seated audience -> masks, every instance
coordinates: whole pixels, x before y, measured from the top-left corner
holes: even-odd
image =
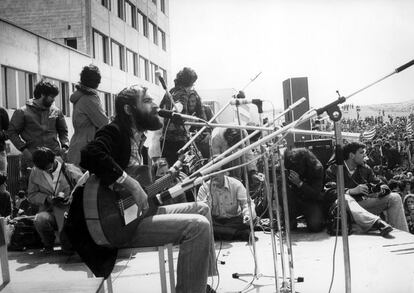
[[[41,147],[33,152],[33,162],[35,167],[32,170],[29,178],[28,193],[28,200],[39,207],[39,211],[35,217],[34,225],[41,238],[45,252],[49,252],[53,250],[55,239],[55,231],[60,232],[60,239],[63,250],[69,250],[70,245],[66,240],[65,234],[61,233],[63,226],[64,214],[68,209],[71,190],[82,175],[81,169],[71,164],[66,164],[58,157],[56,157],[53,151],[45,147]]]

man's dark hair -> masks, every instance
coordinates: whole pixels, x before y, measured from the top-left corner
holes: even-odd
[[[55,154],[53,151],[46,147],[38,147],[33,153],[33,162],[36,167],[42,170],[45,170],[48,165],[54,162],[55,158]]]
[[[128,105],[135,108],[137,100],[140,96],[140,95],[145,96],[147,89],[142,86],[141,91],[134,87],[130,87],[122,90],[115,98],[115,120],[117,120],[129,131],[129,135],[133,134],[132,133],[132,123],[131,118],[125,111],[123,106]]]
[[[224,138],[229,146],[230,147],[231,147],[241,140],[241,134],[239,129],[227,128],[223,134]]]
[[[55,97],[59,94],[59,90],[58,87],[51,83],[43,79],[35,85],[34,94],[34,98],[37,99],[41,98],[42,95]]]
[[[94,89],[96,89],[99,85],[101,81],[101,75],[98,67],[94,65],[90,64],[90,65],[83,67],[82,71],[80,74],[80,80],[81,84],[87,87]]]
[[[343,148],[343,155],[345,160],[349,158],[350,153],[351,153],[355,154],[360,148],[364,149],[365,147],[366,146],[362,143],[358,142],[353,142],[346,144]]]
[[[198,77],[195,71],[192,69],[188,67],[184,67],[181,71],[178,72],[174,81],[176,87],[191,87],[197,79]]]

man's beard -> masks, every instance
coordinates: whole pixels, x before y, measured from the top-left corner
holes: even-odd
[[[160,129],[163,125],[159,118],[159,117],[155,108],[150,112],[148,113],[142,111],[134,107],[132,110],[133,118],[138,129],[146,130],[150,130],[152,131]]]

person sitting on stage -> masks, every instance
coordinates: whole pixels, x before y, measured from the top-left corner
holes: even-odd
[[[64,220],[64,214],[68,209],[69,205],[68,201],[71,192],[76,183],[83,174],[81,170],[74,165],[64,163],[60,157],[56,157],[54,152],[50,149],[45,147],[39,147],[33,153],[33,158],[34,168],[32,168],[29,178],[28,191],[28,201],[33,204],[39,206],[39,212],[35,215],[34,225],[41,239],[44,246],[44,252],[52,252],[55,240],[55,231],[60,232],[60,239],[63,250],[70,250],[70,245],[67,240],[65,235],[62,231]]]
[[[213,229],[215,238],[222,240],[236,240],[249,241],[250,230],[249,227],[250,214],[247,201],[247,193],[245,188],[242,183],[238,180],[220,173],[214,176],[208,181],[201,186],[198,192],[197,199],[202,202],[207,203],[211,210],[213,222]],[[254,203],[251,200],[253,221],[256,217]]]
[[[287,184],[287,193],[289,213],[290,225],[292,229],[296,228],[297,224],[296,217],[304,215],[307,225],[307,229],[311,232],[320,232],[325,227],[325,218],[323,200],[323,166],[313,153],[305,148],[297,148],[290,150],[286,150],[284,154],[284,162],[286,170]]]
[[[83,192],[76,189],[74,195],[66,226],[71,242],[76,250],[96,276],[108,277],[114,267],[118,248],[158,246],[170,243],[180,244],[180,250],[177,267],[177,282],[176,293],[189,292],[202,293],[206,291],[208,274],[216,274],[215,257],[212,234],[210,211],[207,205],[203,203],[183,203],[155,208],[155,214],[145,215],[136,227],[136,231],[131,233],[129,241],[116,247],[109,247],[97,245],[92,239],[86,226],[83,209]],[[162,125],[160,118],[157,113],[157,106],[144,87],[134,86],[123,90],[118,94],[115,100],[116,117],[112,122],[98,130],[95,137],[81,152],[81,166],[100,179],[101,184],[109,186],[116,182],[128,190],[139,207],[145,211],[149,208],[149,201],[146,193],[140,183],[134,178],[128,175],[125,170],[129,167],[142,165],[141,147],[143,143],[143,135],[145,131],[161,129]]]
[[[184,146],[188,140],[186,130],[183,125],[176,123],[169,119],[164,119],[163,132],[161,138],[161,145],[162,157],[166,158],[169,165],[172,166],[178,159],[177,151]],[[178,72],[174,81],[175,86],[169,91],[174,101],[175,105],[182,114],[188,114],[187,106],[188,104],[189,93],[198,77],[196,73],[192,68],[185,67],[179,72]],[[174,110],[174,106],[166,93],[163,98],[160,104],[160,108],[170,110]]]
[[[364,163],[365,145],[358,142],[353,142],[344,146],[343,150],[344,162],[344,177],[345,199],[347,202],[351,213],[355,222],[362,230],[367,231],[372,228],[379,230],[381,235],[385,236],[391,232],[393,227],[404,231],[408,231],[407,222],[404,216],[404,212],[401,197],[398,193],[391,192],[388,186],[384,184],[375,176],[373,171],[368,165]],[[326,182],[336,182],[336,178],[337,165],[333,164],[326,169]],[[378,215],[385,211],[388,223],[382,220]],[[379,191],[376,193],[372,193],[372,185],[378,186]],[[333,198],[336,199],[336,192]]]
[[[211,149],[212,147],[212,155],[217,155],[221,154],[225,151],[230,148],[242,139],[240,129],[227,128],[223,128],[217,127],[212,132]],[[256,181],[260,181],[261,176],[257,170],[257,166],[255,161],[248,163],[247,167],[249,175],[249,179]],[[243,177],[242,168],[237,168],[230,171],[229,175],[241,181]],[[244,158],[246,163],[250,161],[254,158],[254,153],[250,150],[244,154]],[[241,157],[227,164],[226,167],[230,167],[240,165],[242,162]],[[242,130],[244,138],[248,135],[246,130]],[[243,148],[243,143],[242,145],[232,152],[238,151]]]

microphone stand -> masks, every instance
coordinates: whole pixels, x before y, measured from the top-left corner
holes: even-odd
[[[258,131],[264,129],[260,127],[259,127],[243,125],[243,126],[232,125],[231,128],[255,129],[257,129],[255,131],[225,151],[213,160],[209,162],[197,171],[199,172],[205,169],[218,162],[224,158],[236,149],[243,143],[254,136],[260,132]],[[290,106],[281,113],[276,117],[274,119],[272,122],[268,122],[265,126],[268,126],[276,122],[279,118],[283,117],[286,113],[292,110],[302,103],[307,99],[303,98],[302,98]],[[197,173],[190,174],[190,178],[193,178],[197,176]],[[195,122],[185,122],[189,125],[193,125],[193,123]],[[223,124],[221,125],[224,127],[228,127],[231,125]],[[217,124],[210,124],[208,125],[213,127]],[[264,130],[269,130],[265,128]],[[273,129],[270,130],[273,131]]]
[[[343,144],[341,130],[341,126],[339,122],[342,116],[342,114],[339,105],[347,101],[346,100],[355,95],[384,80],[389,77],[406,69],[414,64],[414,60],[411,61],[397,68],[391,73],[368,85],[358,90],[346,97],[340,96],[338,92],[339,98],[327,105],[316,110],[317,115],[321,115],[326,111],[330,119],[334,122],[336,142],[336,155],[335,153],[337,164],[337,190],[338,200],[341,216],[341,225],[343,244],[345,275],[345,288],[347,293],[351,293],[351,277],[350,262],[347,223],[346,203],[344,195],[344,175],[343,166],[344,162],[343,151]]]
[[[200,126],[204,125],[201,129],[200,128],[194,136],[178,151],[179,154],[183,153],[190,145],[190,144],[194,142],[197,137],[201,135],[204,130],[211,125],[210,123],[214,121],[230,104],[230,102],[228,102],[225,106],[220,109],[207,123],[194,124],[190,124],[184,123],[184,125],[189,125]]]

